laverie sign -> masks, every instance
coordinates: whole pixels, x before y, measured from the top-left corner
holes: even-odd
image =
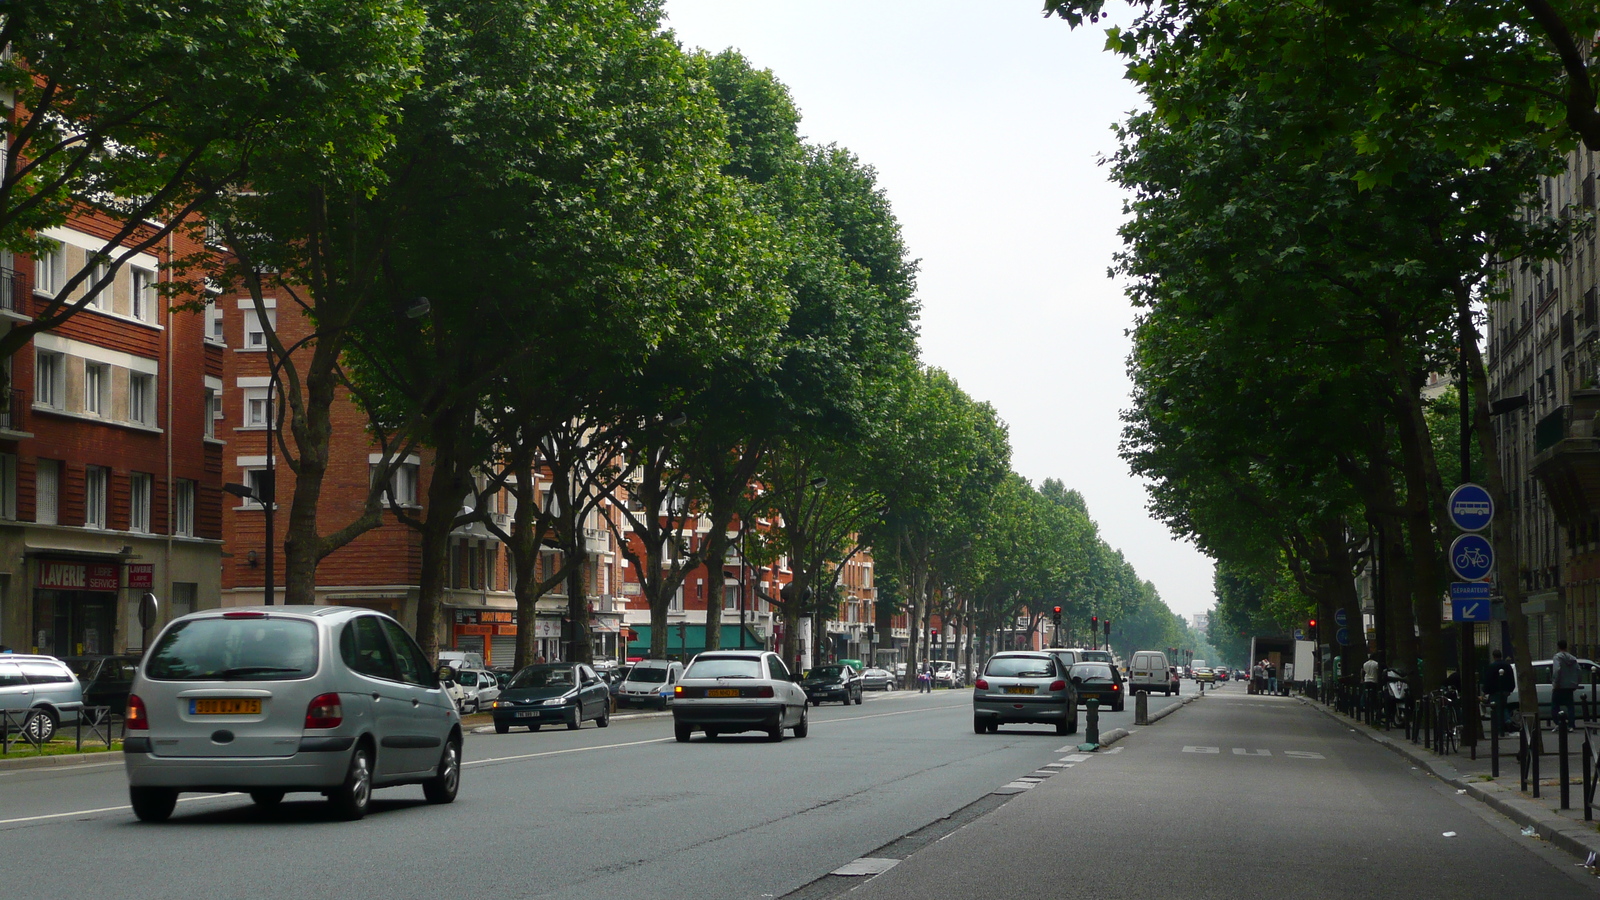
[[[49,560],[41,560],[38,565],[38,587],[45,589],[106,592],[116,592],[120,586],[120,567],[114,563],[96,563]]]

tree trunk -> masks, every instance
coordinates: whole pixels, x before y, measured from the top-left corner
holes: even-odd
[[[589,558],[581,525],[573,525],[571,545],[566,551],[569,634],[566,661],[593,664],[593,652],[591,632],[589,625],[590,614],[587,593],[587,563]]]
[[[311,364],[305,377],[306,395],[304,403],[296,403],[290,427],[298,453],[293,465],[295,482],[283,548],[285,604],[311,604],[315,602],[316,569],[322,558],[335,548],[327,547],[318,529],[317,517],[320,498],[329,462],[332,430],[331,408],[336,398],[336,384],[331,368],[313,348]]]
[[[421,565],[415,636],[422,650],[429,659],[436,659],[441,648],[440,612],[449,573],[450,537],[463,494],[456,471],[458,458],[453,442],[444,441],[436,449],[435,461],[428,492],[428,509],[421,523]]]

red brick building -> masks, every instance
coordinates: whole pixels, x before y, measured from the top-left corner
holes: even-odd
[[[150,253],[136,255],[80,313],[6,362],[14,382],[8,411],[0,417],[0,644],[63,656],[142,649],[146,637],[136,615],[140,597],[148,591],[159,600],[158,621],[217,603],[221,537],[222,445],[206,438],[210,386],[219,383],[223,354],[205,340],[202,315],[171,311],[155,289],[169,260],[200,249],[176,233]],[[115,223],[90,211],[45,234],[54,246],[36,258],[0,256],[0,329],[29,321],[116,233]],[[79,299],[101,280],[99,270],[68,296]]]

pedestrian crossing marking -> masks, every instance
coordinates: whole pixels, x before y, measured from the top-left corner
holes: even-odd
[[[1272,754],[1270,750],[1263,749],[1255,750],[1248,750],[1244,748],[1232,748],[1232,754],[1239,756],[1257,756],[1270,757]]]
[[[1184,746],[1182,752],[1188,753],[1209,754],[1216,754],[1220,753],[1220,748],[1216,747],[1196,746]]]
[[[1323,755],[1318,753],[1307,751],[1295,751],[1292,750],[1283,752],[1286,757],[1300,759],[1323,760],[1327,758]]]
[[[1083,754],[1074,754],[1061,758],[1062,762],[1078,763],[1087,761],[1093,757],[1091,755]]]

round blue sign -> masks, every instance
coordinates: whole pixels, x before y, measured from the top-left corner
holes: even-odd
[[[1486,489],[1476,484],[1468,483],[1458,486],[1452,493],[1448,501],[1448,513],[1451,520],[1459,529],[1469,532],[1477,532],[1488,526],[1492,520],[1494,511],[1492,499]]]
[[[1452,569],[1458,577],[1465,581],[1477,581],[1487,577],[1493,568],[1494,560],[1493,548],[1488,540],[1476,534],[1466,534],[1458,537],[1451,545],[1449,556]]]
[[[1341,628],[1345,627],[1348,623],[1348,617],[1345,609],[1341,608],[1335,611],[1334,619],[1336,624]]]
[[[1346,627],[1340,627],[1336,633],[1336,641],[1341,646],[1348,646],[1350,642],[1349,637],[1349,629]]]

